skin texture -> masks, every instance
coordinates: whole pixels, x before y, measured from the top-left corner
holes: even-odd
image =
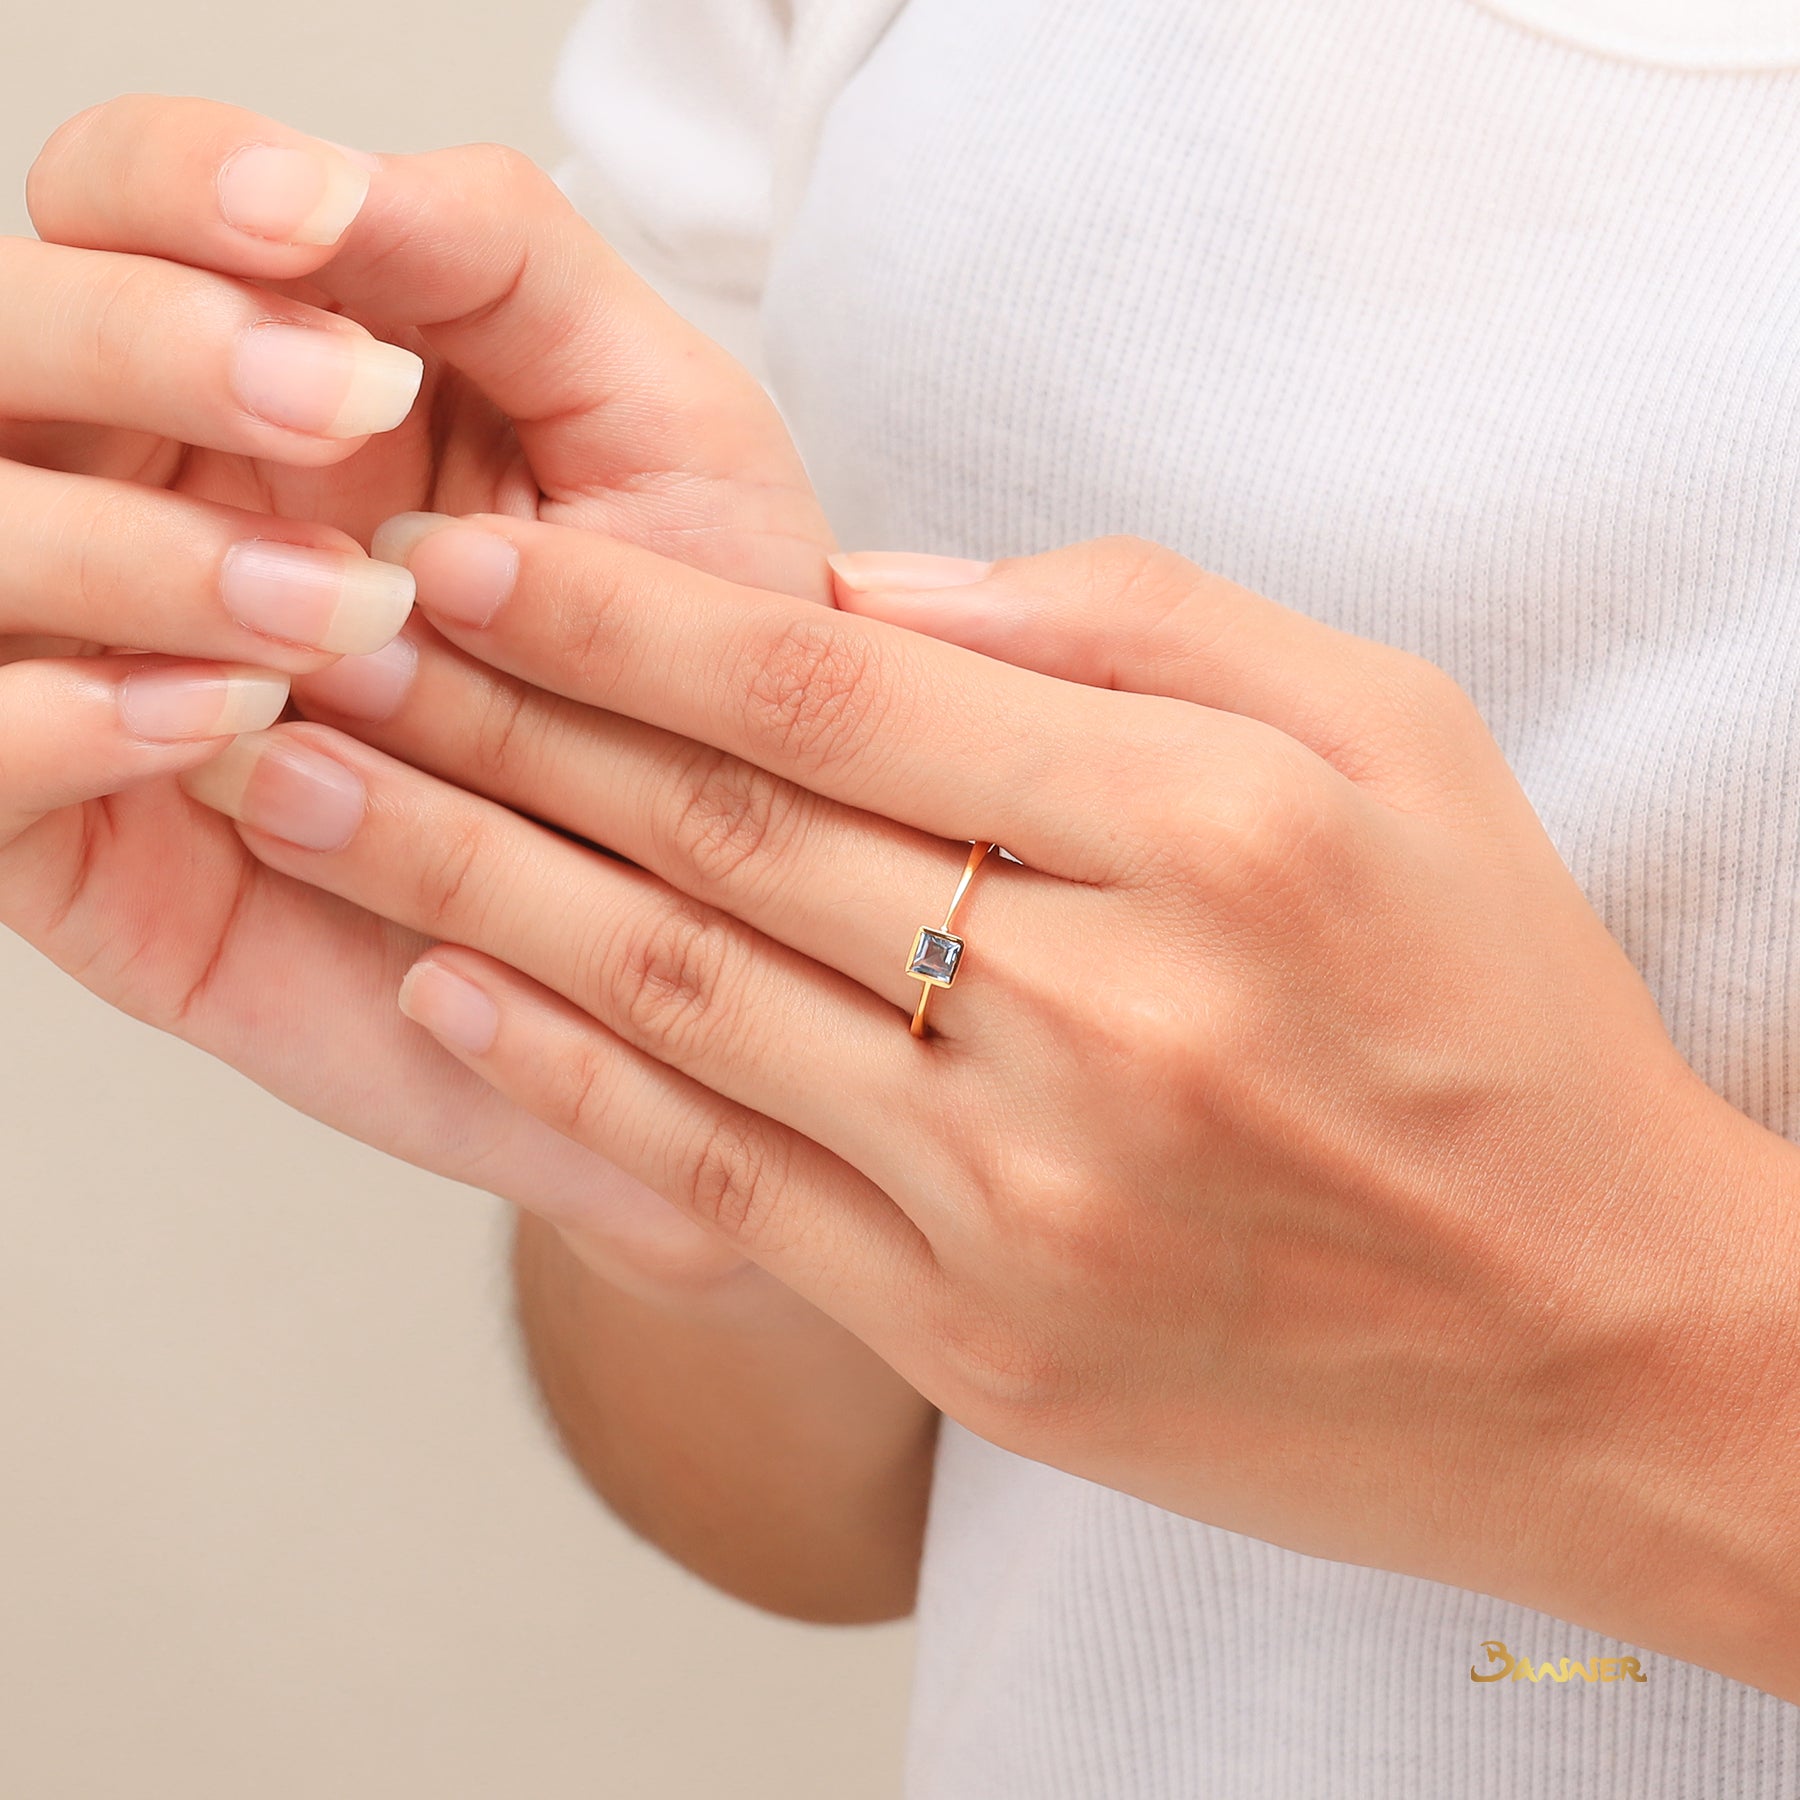
[[[829,612],[580,533],[497,517],[409,525],[402,549],[443,643],[422,640],[414,686],[360,743],[317,722],[250,736],[184,784],[238,816],[247,846],[270,866],[444,941],[408,979],[407,1007],[502,1093],[619,1165],[852,1331],[940,1409],[1003,1446],[1191,1516],[1302,1550],[1493,1592],[1800,1699],[1792,1488],[1800,1426],[1783,1374],[1794,1358],[1797,1152],[1711,1095],[1677,1054],[1639,977],[1569,877],[1470,703],[1440,671],[1237,590],[1154,546],[1118,539],[998,565],[974,585],[916,593],[847,580]],[[987,864],[961,916],[969,959],[915,1041],[903,950],[947,895],[970,839],[998,840],[1018,861]],[[308,766],[352,790],[309,814],[312,850],[271,833],[270,797]],[[485,799],[467,792],[437,719],[486,708]],[[476,563],[511,577],[472,594]]]
[[[261,674],[249,716],[200,707],[202,726],[229,733],[279,714],[288,677],[338,666],[333,652],[246,628],[225,607],[223,575],[232,554],[281,543],[325,554],[351,576],[382,577],[363,547],[378,520],[409,507],[487,508],[613,535],[812,602],[827,599],[829,534],[778,416],[754,380],[641,286],[527,161],[495,146],[351,161],[269,120],[211,103],[133,96],[80,115],[51,139],[28,181],[32,216],[44,241],[0,240],[0,849],[0,919],[109,1002],[226,1060],[293,1105],[393,1154],[491,1191],[555,1222],[520,1252],[521,1310],[537,1366],[572,1451],[604,1488],[627,1469],[632,1522],[735,1592],[807,1617],[888,1617],[909,1607],[935,1414],[913,1390],[841,1328],[629,1176],[500,1095],[398,1014],[395,989],[426,939],[271,869],[171,778],[217,756],[229,735],[152,742],[130,729],[120,691],[152,670],[190,681]],[[371,437],[284,428],[247,407],[233,375],[244,336],[276,323],[340,343],[402,345],[422,361],[420,394],[396,428]],[[314,424],[342,421],[344,382],[327,368],[301,387]],[[277,180],[239,178],[271,149]],[[285,242],[269,209],[298,196]],[[470,720],[445,718],[450,737],[473,738]]]
[[[548,1222],[521,1214],[515,1261],[532,1369],[571,1458],[624,1522],[712,1585],[771,1612],[822,1624],[872,1623],[910,1614],[917,1583],[938,1415],[871,1351],[810,1305],[768,1303],[788,1292],[747,1264],[743,1284],[726,1282],[707,1307],[645,1295],[599,1273]]]

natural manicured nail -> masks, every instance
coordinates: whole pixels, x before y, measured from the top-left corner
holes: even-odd
[[[944,556],[891,552],[837,554],[828,559],[841,585],[858,593],[898,593],[930,591],[972,585],[983,579],[993,567],[992,562]]]
[[[407,512],[390,517],[375,529],[370,542],[370,553],[373,558],[405,567],[413,549],[427,536],[456,522],[453,516],[429,512]]]
[[[482,1055],[491,1047],[498,1032],[499,1014],[495,1002],[478,986],[440,964],[427,960],[413,965],[402,982],[399,995],[400,1011],[451,1049],[470,1055]]]
[[[372,174],[380,172],[384,165],[381,157],[377,154],[342,144],[334,140],[318,140],[347,158],[359,168]]]
[[[285,677],[260,671],[221,671],[201,673],[186,669],[163,666],[135,669],[119,689],[119,712],[126,730],[140,739],[165,743],[233,736],[266,728],[279,718],[288,699],[289,685]]]
[[[339,761],[289,738],[259,733],[239,737],[216,758],[179,778],[184,789],[203,804],[303,849],[323,852],[344,848],[361,825],[368,801],[362,781]]]
[[[397,637],[374,654],[346,656],[299,681],[300,696],[308,707],[372,723],[388,720],[400,709],[417,671],[418,648],[406,637]]]
[[[371,542],[371,555],[405,565],[416,579],[420,606],[435,616],[466,627],[481,628],[490,624],[515,587],[519,568],[518,549],[497,533],[438,514],[412,513],[395,516],[378,528]]]
[[[285,244],[322,246],[337,243],[359,212],[370,188],[370,175],[337,150],[321,145],[301,149],[257,143],[238,150],[220,169],[217,184],[220,213],[231,227],[259,239]]]
[[[264,540],[249,540],[230,547],[220,568],[219,587],[226,610],[246,628],[286,642],[346,654],[371,653],[393,639],[411,611],[415,584],[408,571],[358,555]]]
[[[423,361],[411,352],[362,334],[276,323],[253,326],[238,339],[233,371],[234,387],[241,404],[263,420],[293,430],[336,439],[354,438],[392,430],[405,419],[421,387]]]

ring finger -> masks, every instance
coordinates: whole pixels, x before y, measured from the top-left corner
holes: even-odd
[[[674,892],[652,875],[591,851],[546,828],[321,726],[300,724],[243,737],[214,762],[182,778],[189,794],[244,823],[250,850],[269,865],[414,930],[488,953],[561,994],[641,1051],[730,1099],[802,1131],[887,1186],[892,1116],[928,1102],[926,1090],[947,1074],[916,1055],[892,1008],[854,982],[771,940],[737,919]]]
[[[0,462],[0,616],[0,637],[39,633],[125,648],[264,663],[292,672],[320,665],[321,654],[374,652],[397,633],[413,602],[413,581],[404,571],[370,558],[348,535],[298,521],[277,520],[143,487]]]

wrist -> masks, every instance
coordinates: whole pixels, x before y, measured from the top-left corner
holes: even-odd
[[[1800,1478],[1800,1409],[1793,1376],[1800,1363],[1800,1326],[1793,1298],[1800,1256],[1800,1150],[1732,1108],[1695,1077],[1664,1113],[1652,1159],[1644,1163],[1642,1203],[1628,1210],[1642,1225],[1611,1269],[1598,1308],[1620,1318],[1631,1378],[1601,1384],[1590,1394],[1591,1418],[1551,1485],[1561,1489],[1560,1528],[1544,1535],[1553,1565],[1530,1604],[1618,1637],[1800,1701],[1800,1541],[1791,1497]]]

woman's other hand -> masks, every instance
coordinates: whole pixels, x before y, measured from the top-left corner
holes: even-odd
[[[110,1001],[223,1057],[301,1108],[400,1155],[528,1203],[606,1205],[693,1246],[695,1231],[599,1161],[499,1098],[395,1017],[392,985],[420,945],[404,931],[269,872],[170,779],[282,711],[290,678],[390,644],[411,603],[411,578],[363,550],[373,523],[399,508],[469,506],[558,520],[657,547],[745,582],[823,599],[830,539],[787,435],[757,382],[644,289],[526,159],[491,146],[381,159],[338,150],[256,116],[205,101],[130,97],[84,113],[57,132],[31,173],[27,197],[42,239],[0,243],[0,918]],[[711,1242],[696,1267],[733,1267]]]

